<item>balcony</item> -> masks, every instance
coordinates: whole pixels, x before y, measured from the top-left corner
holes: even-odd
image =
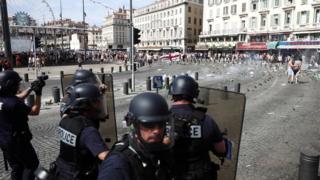
[[[286,10],[291,9],[295,9],[295,3],[294,2],[290,2],[288,1],[283,4],[283,8],[281,9]]]
[[[218,30],[203,32],[200,33],[200,37],[207,37],[214,36],[229,35],[235,35],[240,33],[241,31],[240,29],[236,28],[232,29],[226,29]]]

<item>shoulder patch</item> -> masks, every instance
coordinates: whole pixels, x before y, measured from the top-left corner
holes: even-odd
[[[58,129],[58,135],[60,140],[65,143],[71,146],[76,147],[76,143],[77,137],[76,135],[60,127]]]

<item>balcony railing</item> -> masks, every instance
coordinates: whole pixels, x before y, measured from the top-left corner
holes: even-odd
[[[224,29],[209,31],[205,32],[201,32],[200,35],[201,36],[213,36],[224,35],[228,35],[239,34],[237,33],[241,32],[241,30],[237,28],[233,29]]]

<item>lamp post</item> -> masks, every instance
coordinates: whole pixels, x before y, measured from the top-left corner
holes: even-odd
[[[131,89],[134,93],[135,89],[135,82],[134,65],[134,56],[133,58],[134,54],[133,49],[134,45],[133,38],[133,15],[132,0],[130,0],[130,23],[129,28],[130,36],[129,34],[130,40],[130,61],[132,73],[132,85]]]
[[[1,0],[0,3],[1,14],[2,24],[2,28],[5,52],[5,55],[10,63],[13,65],[13,61],[11,47],[10,31],[9,29],[8,18],[7,5],[6,0]]]
[[[63,28],[62,14],[62,1],[60,0],[60,18],[61,32],[61,45],[62,51],[64,48],[64,44],[63,33],[62,26]]]
[[[85,62],[86,60],[86,40],[85,29],[86,31],[85,24],[85,18],[86,14],[84,8],[84,0],[82,0],[83,6],[83,27],[84,41],[84,57],[83,61]]]

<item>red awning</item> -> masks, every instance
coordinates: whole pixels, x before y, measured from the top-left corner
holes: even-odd
[[[237,46],[236,50],[241,51],[249,50],[250,51],[264,51],[268,50],[267,48],[267,44],[264,42],[253,42],[249,43],[238,43]]]

